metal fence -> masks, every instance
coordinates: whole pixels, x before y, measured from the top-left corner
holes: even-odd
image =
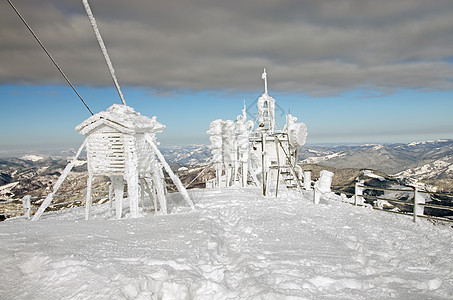
[[[350,188],[350,186],[333,186],[332,189],[334,192],[341,193],[352,196],[352,202],[346,201],[345,202],[358,206],[371,205],[366,203],[367,202],[373,203],[372,208],[375,209],[386,212],[410,216],[412,216],[414,222],[416,222],[418,218],[423,218],[440,221],[453,222],[453,219],[427,214],[425,212],[425,208],[427,207],[440,210],[446,210],[453,211],[453,194],[447,193],[432,192],[421,190],[415,187],[403,189],[397,189],[383,188],[367,186],[362,183],[356,182],[354,187],[355,193],[350,193],[341,191],[341,188]],[[371,190],[379,191],[383,191],[407,193],[408,197],[406,200],[396,199],[364,194],[365,191],[373,191]],[[442,196],[450,199],[451,206],[441,205],[429,203],[426,203],[425,198],[423,194]],[[392,209],[386,209],[379,205],[379,201],[386,201],[391,204],[400,204],[411,207],[411,209],[404,211]]]
[[[360,206],[370,205],[367,202],[373,203],[372,208],[381,211],[403,215],[412,216],[414,223],[419,218],[423,218],[449,222],[453,222],[452,219],[426,214],[424,210],[427,207],[436,209],[453,211],[453,194],[449,193],[442,193],[425,191],[417,188],[397,189],[383,188],[366,186],[362,183],[356,182],[354,189],[355,193],[349,193],[341,190],[341,188],[351,188],[351,186],[332,186],[332,192],[340,193],[351,196],[352,201],[342,201],[353,205]],[[12,210],[8,210],[0,213],[3,218],[16,217],[30,219],[31,215],[39,208],[31,203],[33,199],[36,204],[45,199],[42,197],[34,197],[27,195],[22,198],[5,201],[0,201],[0,206],[7,204],[16,203],[16,206],[20,206],[20,209]],[[363,193],[370,190],[396,192],[408,193],[408,200],[395,199],[365,194]],[[425,197],[421,197],[424,194],[443,196],[450,199],[451,206],[434,204],[425,202]],[[409,205],[412,208],[403,212],[396,210],[386,209],[378,205],[379,201],[387,201],[391,204],[401,204],[405,206]],[[77,206],[84,206],[86,199],[81,199],[52,203],[48,208],[54,208],[73,203]],[[94,193],[107,194],[103,196],[93,197],[93,205],[105,203],[106,202],[101,200],[109,200],[109,190],[93,190]],[[64,207],[63,209],[67,209],[72,207]]]
[[[46,197],[39,197],[27,195],[22,198],[5,201],[0,201],[0,208],[7,204],[16,203],[16,206],[21,206],[21,209],[12,210],[6,209],[1,210],[5,212],[0,212],[0,216],[3,216],[3,219],[10,218],[10,217],[30,219],[32,214],[36,212],[38,209],[37,205],[35,205],[31,202],[37,203],[42,202]],[[68,209],[73,207],[77,207],[85,205],[86,198],[82,198],[84,199],[79,199],[61,202],[52,203],[48,208],[55,208],[71,204],[71,203],[78,204],[71,207],[64,207],[58,210]],[[92,197],[93,205],[105,203],[106,202],[101,200],[109,200],[109,190],[93,190],[93,192],[101,194],[107,194],[104,196]],[[54,196],[66,196],[62,194],[58,195],[58,194]]]

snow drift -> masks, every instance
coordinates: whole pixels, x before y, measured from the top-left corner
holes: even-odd
[[[453,295],[453,235],[450,226],[435,226],[425,220],[414,224],[410,218],[323,200],[319,205],[313,205],[310,191],[302,198],[300,194],[282,193],[278,199],[261,197],[259,188],[239,188],[188,191],[196,203],[196,211],[175,206],[176,214],[117,220],[108,219],[108,206],[94,206],[95,220],[83,221],[83,208],[43,215],[43,220],[32,223],[22,220],[10,220],[0,224],[0,254],[2,266],[0,273],[0,294],[3,299],[297,299],[321,299],[334,298],[351,299],[388,298],[421,299],[451,299]],[[184,201],[179,194],[170,194],[169,204]]]

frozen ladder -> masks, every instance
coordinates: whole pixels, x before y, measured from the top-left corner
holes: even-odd
[[[287,189],[297,189],[298,187],[296,180],[298,180],[293,174],[289,168],[290,167],[282,167],[280,173],[281,174],[284,181],[285,185]]]

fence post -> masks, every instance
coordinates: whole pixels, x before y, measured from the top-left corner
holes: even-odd
[[[425,207],[422,205],[419,204],[423,204],[426,202],[425,197],[422,196],[417,187],[414,187],[414,222],[416,222],[416,220],[418,217],[419,216],[424,215],[424,211]]]
[[[363,189],[362,187],[359,187],[359,184],[364,184],[363,180],[358,180],[357,182],[356,180],[355,186],[354,203],[354,205],[363,204]],[[362,199],[359,200],[359,197],[362,197]]]
[[[303,173],[303,186],[306,191],[311,190],[311,173],[310,171],[306,171],[304,172]]]
[[[32,217],[30,216],[31,212],[31,195],[26,195],[20,200],[22,200],[23,208],[25,211],[25,216],[28,220],[29,219]]]
[[[321,195],[321,193],[316,186],[315,186],[313,190],[313,200],[314,204],[319,204]]]
[[[417,210],[418,202],[417,200],[418,196],[418,192],[416,187],[412,188],[414,189],[413,206],[413,222],[415,223],[417,220]]]
[[[109,182],[108,189],[109,206],[109,209],[111,213],[113,210],[113,187],[112,182]]]

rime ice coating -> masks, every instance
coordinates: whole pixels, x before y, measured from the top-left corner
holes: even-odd
[[[121,199],[123,177],[127,183],[131,217],[135,218],[139,216],[139,192],[139,188],[150,191],[150,186],[155,192],[151,193],[152,197],[156,196],[163,214],[167,214],[167,207],[164,189],[163,173],[162,168],[164,167],[191,208],[195,207],[178,177],[174,175],[158,149],[156,135],[164,130],[165,126],[157,122],[157,117],[149,118],[138,113],[133,108],[124,105],[114,104],[109,108],[90,117],[74,129],[87,137],[88,187],[87,191],[86,220],[90,215],[91,193],[90,189],[93,176],[102,175],[109,176],[114,184],[115,190],[115,199]],[[121,201],[117,201],[116,212],[118,218],[122,217],[122,208]]]
[[[87,0],[82,0],[85,9],[94,31],[100,47],[103,53],[105,60],[107,64],[116,88],[123,104],[126,105],[124,98],[117,80],[114,69],[109,56],[106,48],[100,33],[96,23],[96,21],[92,13],[91,9]]]
[[[287,124],[284,130],[288,133],[289,139],[290,144],[292,148],[297,149],[301,147],[306,143],[306,139],[308,134],[306,126],[304,123],[296,123],[297,119],[297,117],[295,117],[288,113],[287,118]]]

